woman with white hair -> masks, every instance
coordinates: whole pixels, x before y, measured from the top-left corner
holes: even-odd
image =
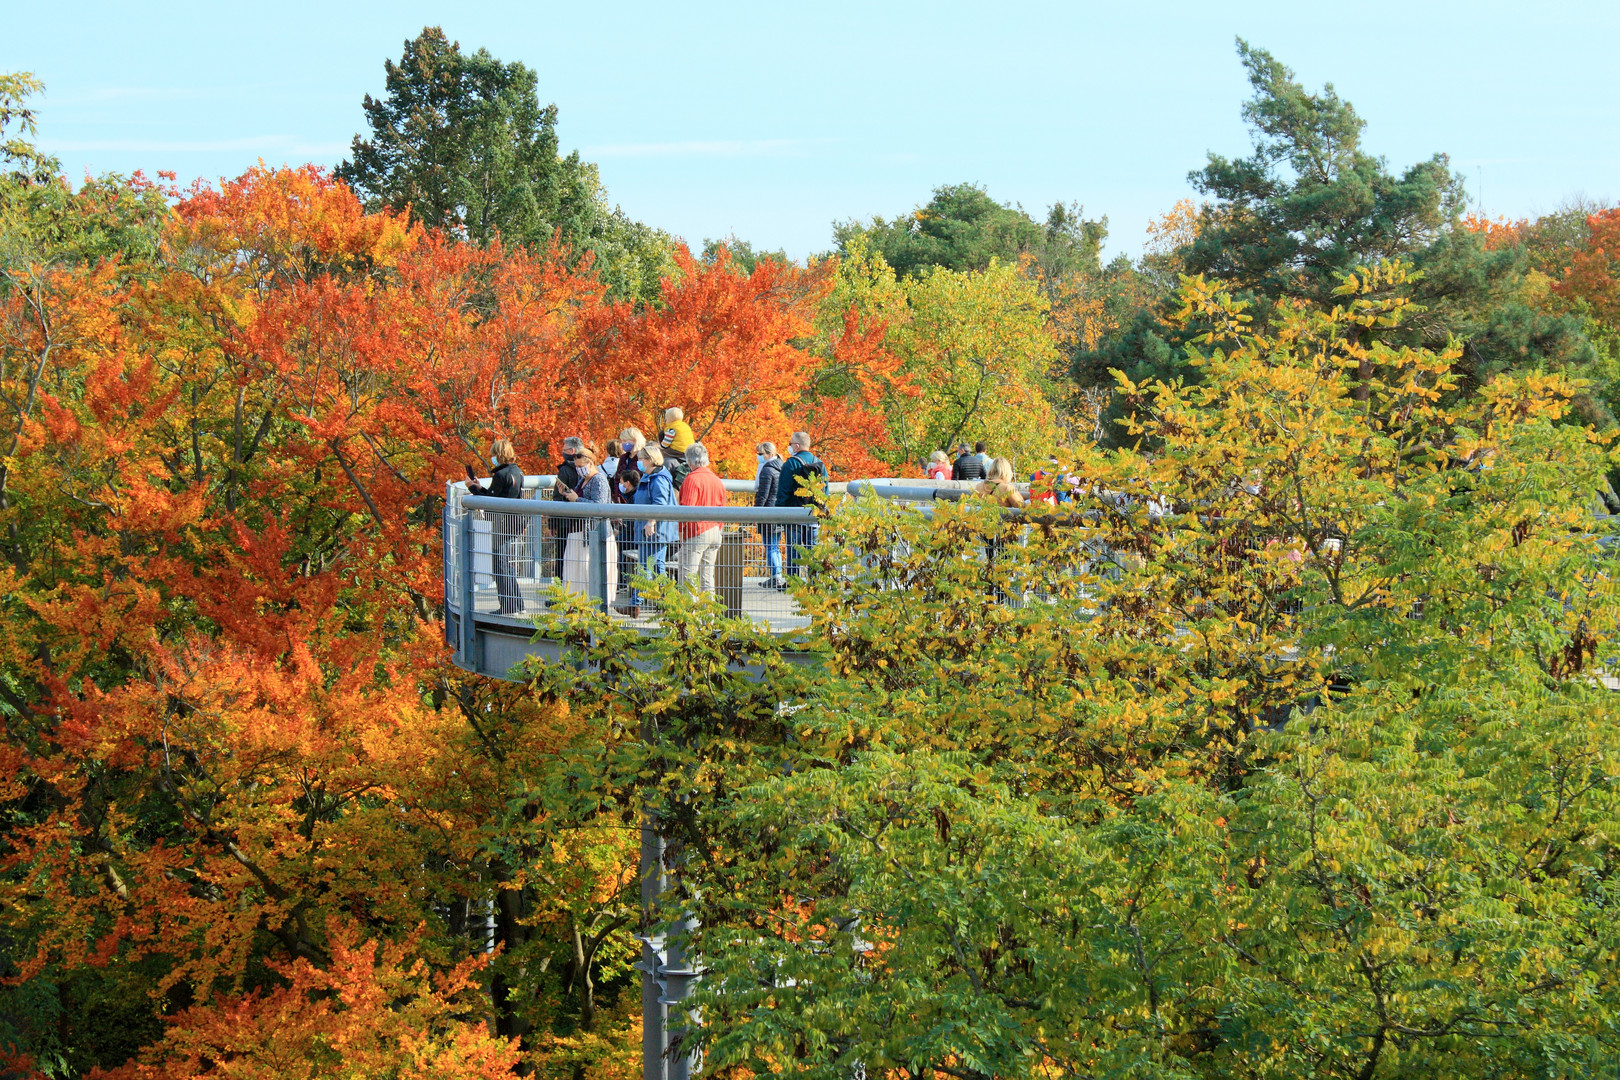
[[[698,587],[712,595],[715,591],[715,571],[723,534],[721,523],[714,521],[684,521],[679,524],[682,541],[679,557],[682,583],[695,591]],[[685,459],[690,469],[680,490],[680,506],[725,506],[727,501],[723,482],[709,467],[709,454],[703,443],[694,443],[686,449]]]

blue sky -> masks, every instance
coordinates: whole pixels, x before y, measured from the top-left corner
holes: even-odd
[[[339,161],[362,124],[361,96],[382,91],[384,61],[427,24],[440,24],[453,39],[538,70],[542,97],[559,105],[562,145],[598,162],[610,194],[628,213],[693,241],[730,234],[798,256],[828,248],[833,220],[903,212],[927,199],[933,186],[968,180],[1037,214],[1054,200],[1080,200],[1089,216],[1109,215],[1111,252],[1139,253],[1145,224],[1191,191],[1185,177],[1211,150],[1235,156],[1249,145],[1238,111],[1249,91],[1232,45],[1236,34],[1269,49],[1315,88],[1330,80],[1368,122],[1367,147],[1399,167],[1444,150],[1491,214],[1515,217],[1553,210],[1571,196],[1620,199],[1620,4],[1555,2],[1155,3],[578,4],[520,3],[35,4],[0,0],[0,70],[32,70],[45,81],[40,140],[75,178],[86,172],[174,169],[181,178],[235,176],[261,158],[271,164]]]

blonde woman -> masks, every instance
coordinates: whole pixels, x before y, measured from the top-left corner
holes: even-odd
[[[952,464],[947,454],[942,450],[936,450],[931,453],[925,471],[926,478],[936,482],[950,480],[952,476]]]
[[[646,437],[637,427],[625,427],[619,434],[620,455],[614,477],[622,477],[635,474],[637,457],[646,443]],[[632,500],[620,490],[618,485],[614,485],[613,498],[615,502],[626,503]]]
[[[1015,484],[1013,467],[1009,460],[1002,457],[993,459],[987,471],[987,477],[975,487],[976,493],[994,501],[1004,507],[1018,508],[1024,506],[1025,501]]]

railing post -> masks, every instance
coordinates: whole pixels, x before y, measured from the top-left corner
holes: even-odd
[[[472,568],[474,534],[472,513],[463,508],[460,524],[460,609],[459,613],[460,647],[457,654],[457,662],[462,667],[471,670],[476,670],[474,622],[475,609],[473,595],[474,589],[473,582],[474,576]]]
[[[612,521],[606,517],[595,521],[592,530],[590,581],[596,596],[604,613],[609,612],[613,597],[609,595],[608,575],[607,545]]]
[[[450,499],[447,495],[441,514],[441,531],[442,551],[444,631],[446,643],[455,650],[458,642],[451,635],[450,622],[450,613],[453,608],[452,604],[451,557],[452,553]]]
[[[665,1080],[667,1037],[665,1027],[666,1008],[663,1003],[660,975],[664,960],[664,936],[656,933],[653,921],[657,897],[664,889],[663,842],[656,814],[648,804],[643,807],[639,867],[642,918],[639,939],[642,944],[642,959],[638,966],[642,974],[643,1021],[643,1080]]]

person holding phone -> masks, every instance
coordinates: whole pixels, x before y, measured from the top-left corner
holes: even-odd
[[[523,601],[517,585],[511,550],[522,533],[522,519],[519,515],[495,513],[490,515],[492,552],[491,566],[498,597],[497,614],[522,614]],[[503,438],[495,440],[491,446],[490,461],[493,470],[487,488],[480,482],[471,466],[466,466],[469,494],[499,498],[521,499],[525,476],[518,465],[515,448],[511,441]]]

